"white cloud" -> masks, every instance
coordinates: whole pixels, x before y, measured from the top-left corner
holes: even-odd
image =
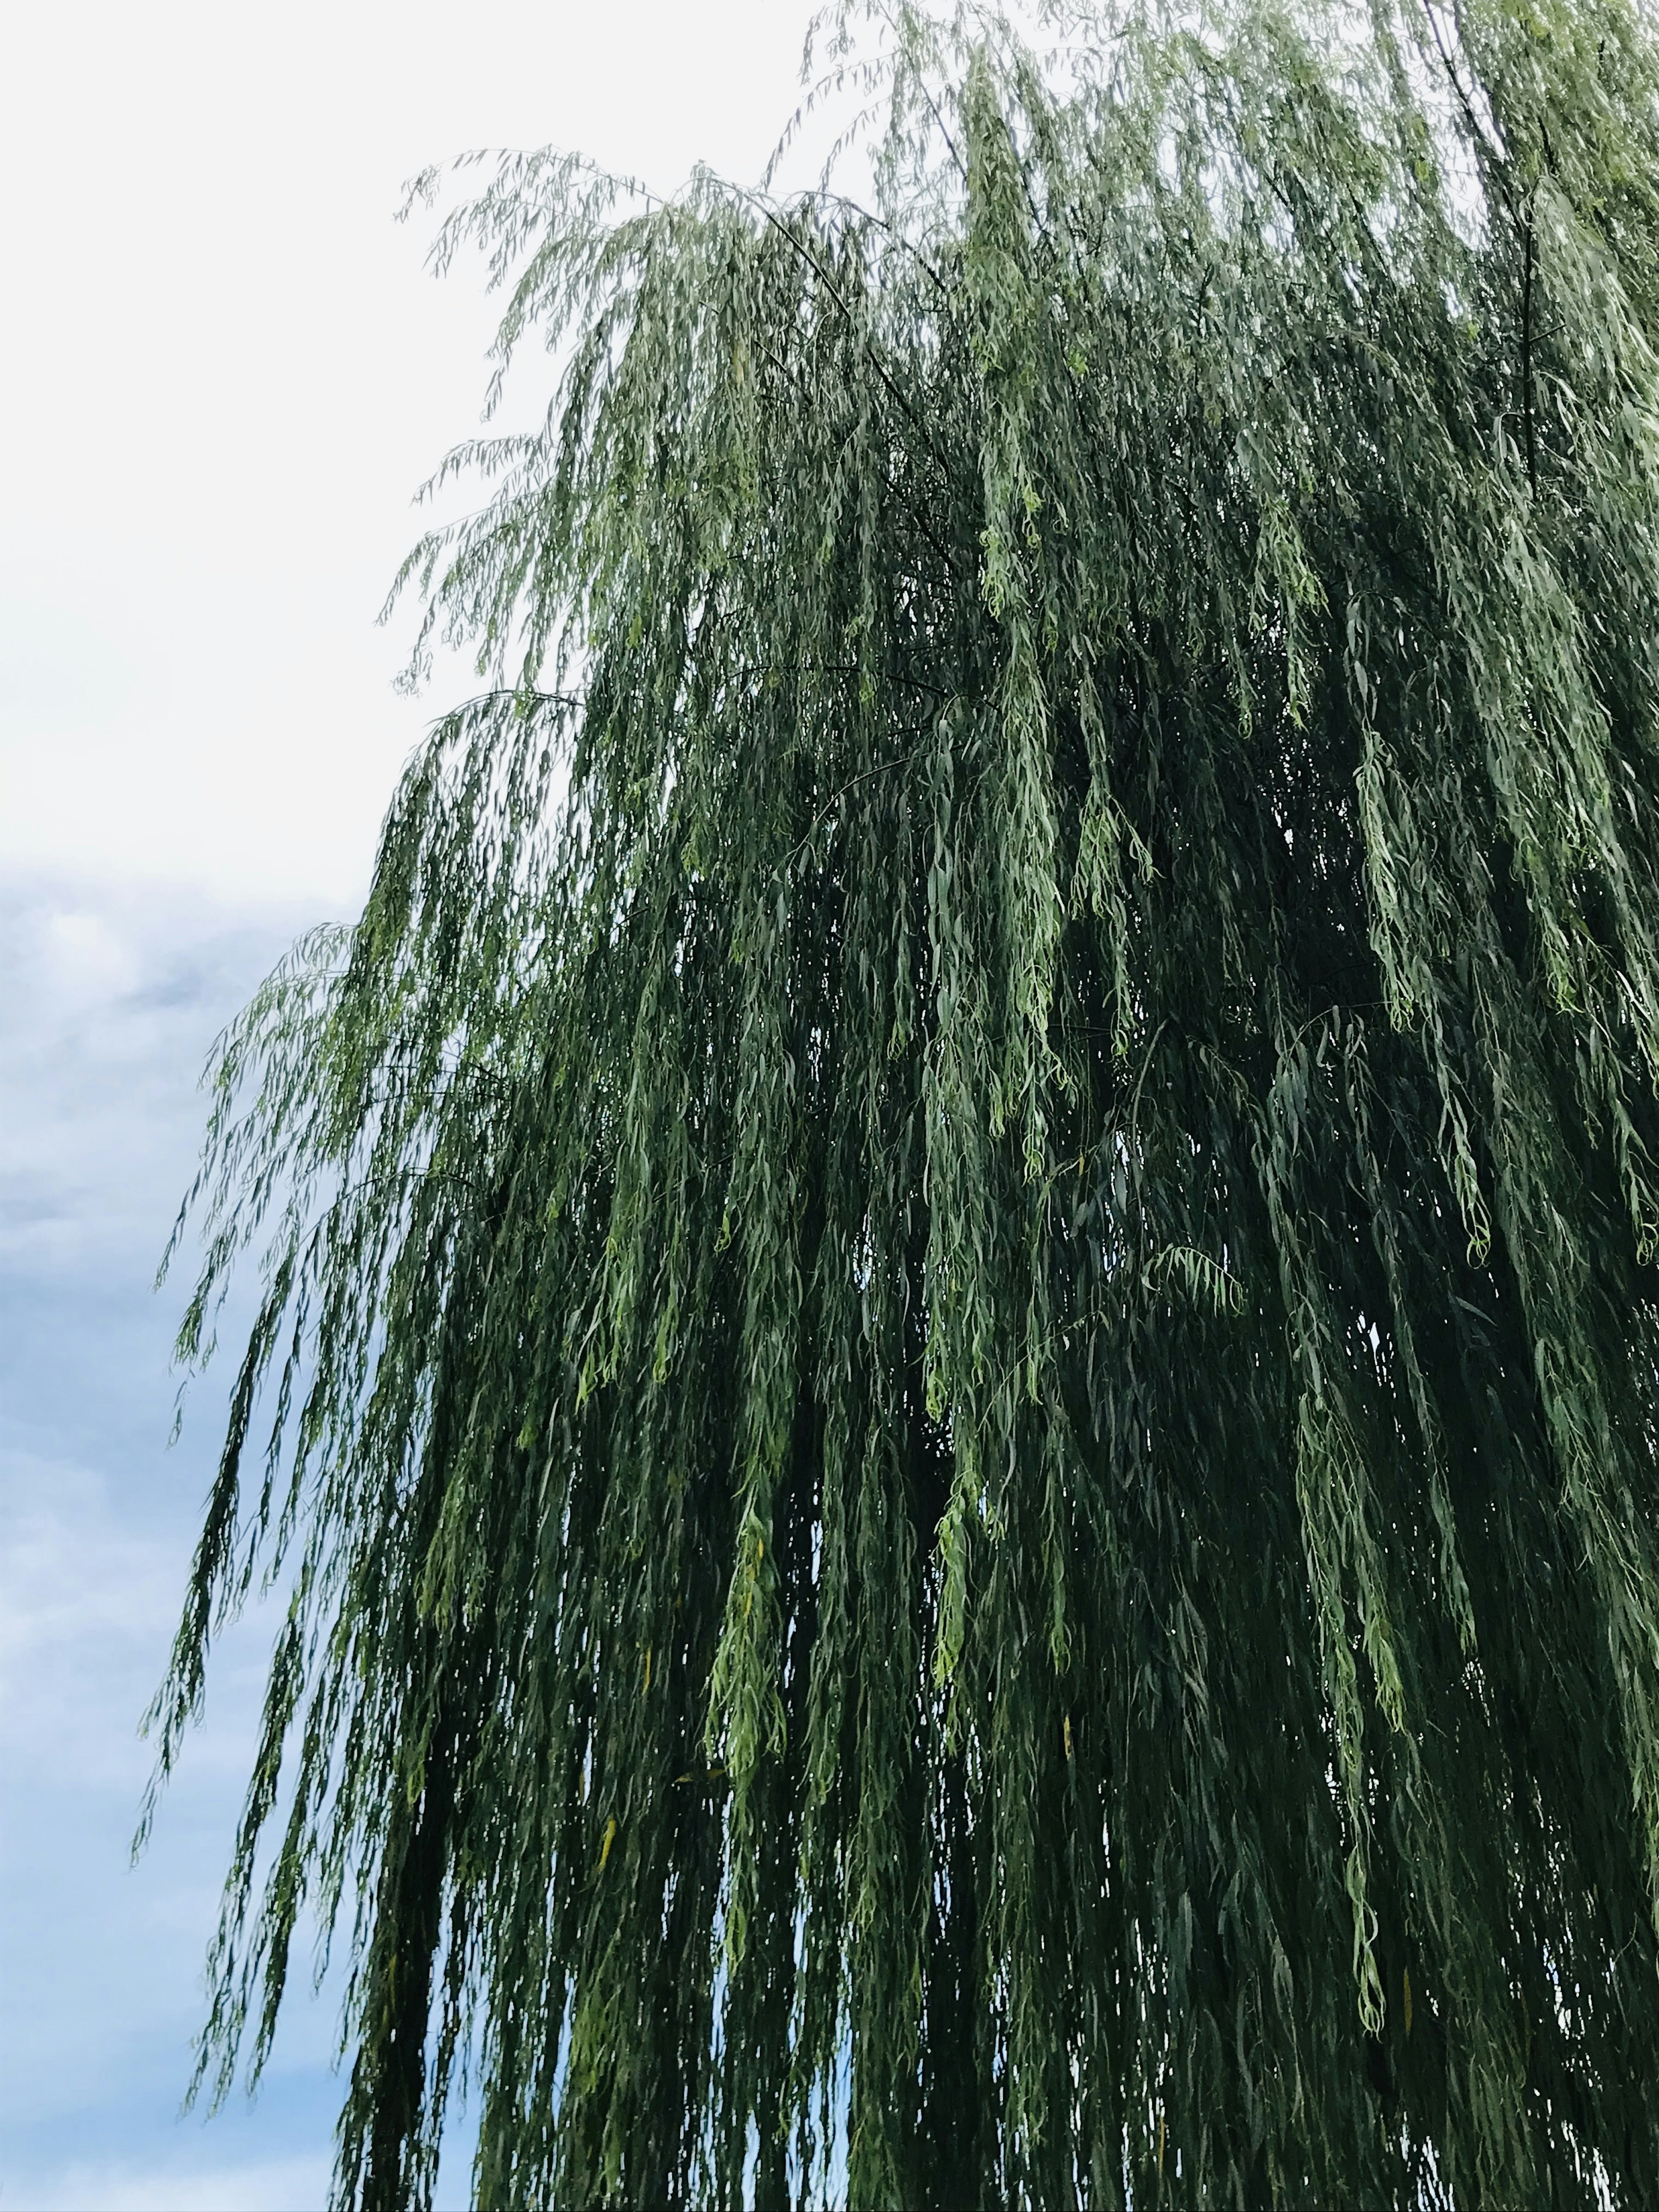
[[[139,973],[133,950],[101,915],[64,908],[48,915],[45,933],[52,958],[54,984],[78,996],[90,997],[131,988]]]
[[[0,2185],[0,2212],[321,2212],[328,2197],[328,2162],[313,2157],[200,2169],[70,2163],[49,2182],[31,2185],[26,2197]]]
[[[373,627],[388,579],[417,527],[410,497],[448,447],[475,427],[493,318],[472,267],[435,286],[421,267],[428,227],[391,221],[406,178],[472,146],[566,143],[672,189],[700,157],[744,178],[757,175],[795,97],[807,0],[479,1],[461,14],[435,0],[295,0],[281,9],[227,9],[209,0],[87,1],[12,12],[0,96],[0,192],[21,218],[0,239],[9,341],[0,358],[0,860],[351,902],[362,886],[390,784],[432,709],[391,695],[404,638]]]
[[[37,880],[0,904],[0,2207],[77,2202],[88,2175],[112,2187],[195,2162],[220,2174],[235,2148],[258,2165],[325,2154],[338,2089],[329,2073],[335,1997],[295,2011],[272,2094],[245,2112],[181,2136],[175,2119],[202,2012],[201,1968],[246,1775],[270,1623],[255,1615],[223,1640],[204,1729],[192,1736],[146,1861],[131,1869],[128,1850],[153,1755],[137,1725],[166,1662],[208,1474],[222,1390],[210,1377],[176,1452],[166,1447],[174,1388],[167,1348],[179,1294],[151,1295],[153,1270],[196,1151],[201,1109],[194,1079],[208,1042],[288,935],[282,916],[234,916],[193,898]]]

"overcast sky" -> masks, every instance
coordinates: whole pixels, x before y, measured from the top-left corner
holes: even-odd
[[[9,12],[0,82],[0,2211],[321,2207],[339,2083],[327,2070],[335,2019],[326,1998],[289,2021],[262,2094],[207,2124],[177,2118],[270,1624],[254,1619],[222,1650],[208,1716],[137,1869],[125,1857],[148,1763],[135,1723],[161,1670],[213,1450],[222,1376],[191,1399],[181,1444],[166,1450],[175,1384],[166,1355],[180,1293],[149,1285],[191,1162],[201,1110],[193,1084],[213,1036],[298,929],[355,908],[395,771],[446,695],[407,702],[390,690],[407,635],[374,627],[389,575],[417,528],[410,495],[447,447],[475,427],[491,320],[472,267],[436,285],[422,270],[426,230],[392,221],[406,177],[467,147],[564,143],[671,189],[697,159],[752,180],[793,102],[807,8],[787,0],[432,6],[424,0],[291,0],[282,9],[58,0]],[[465,2161],[449,2163],[441,2199],[465,2199]]]

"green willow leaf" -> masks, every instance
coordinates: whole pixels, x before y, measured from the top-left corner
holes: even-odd
[[[302,1920],[349,1945],[337,2206],[425,2205],[453,2087],[477,2093],[478,2206],[1652,2206],[1659,2194],[1659,33],[1628,0],[1159,7],[1051,9],[1041,56],[994,16],[848,9],[823,33],[830,90],[870,100],[872,201],[739,191],[703,172],[666,204],[551,154],[505,160],[442,222],[435,259],[478,247],[505,298],[499,366],[544,339],[556,386],[541,428],[460,449],[484,501],[410,556],[422,636],[466,645],[490,689],[440,721],[398,790],[362,920],[301,945],[223,1042],[193,1216],[207,1251],[180,1349],[204,1357],[231,1268],[257,1253],[264,1285],[170,1674],[153,1710],[164,1777],[201,1698],[210,1635],[261,1577],[289,1599],[212,1965],[201,2078],[221,2092],[267,2052]]]

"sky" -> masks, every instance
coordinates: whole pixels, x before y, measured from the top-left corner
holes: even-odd
[[[492,319],[476,269],[463,263],[440,285],[422,267],[430,225],[393,222],[404,179],[468,148],[561,143],[671,190],[698,160],[753,181],[796,100],[807,8],[790,0],[610,0],[610,5],[291,0],[282,9],[182,0],[57,1],[9,14],[0,83],[0,2212],[308,2212],[324,2203],[336,2109],[334,1989],[292,2006],[257,2099],[236,2094],[217,2118],[180,2117],[211,1934],[273,1623],[254,1613],[220,1647],[207,1711],[137,1867],[127,1856],[149,1764],[136,1725],[163,1668],[216,1440],[225,1375],[193,1385],[176,1447],[169,1345],[184,1291],[151,1285],[201,1132],[198,1075],[215,1036],[299,930],[356,909],[398,767],[465,677],[447,667],[417,700],[392,692],[409,630],[374,623],[392,569],[421,526],[410,496],[447,447],[476,428]],[[440,2179],[441,2207],[465,2202],[465,2122]]]

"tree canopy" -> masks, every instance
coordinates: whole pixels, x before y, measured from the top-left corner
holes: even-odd
[[[204,2080],[259,2069],[307,1916],[350,1947],[337,2200],[373,2212],[427,2201],[447,2102],[464,2075],[477,2100],[479,2206],[1523,2206],[1659,2203],[1659,38],[1629,0],[1234,0],[1050,10],[1035,28],[896,5],[828,22],[814,64],[866,132],[869,189],[740,190],[702,172],[666,203],[553,152],[503,157],[440,218],[435,260],[477,246],[503,296],[500,365],[546,347],[545,420],[459,449],[482,503],[410,556],[422,638],[465,644],[487,689],[439,720],[396,793],[362,918],[301,944],[222,1042],[196,1208],[207,1255],[180,1343],[199,1358],[239,1254],[264,1269],[171,1673],[153,1712],[164,1774],[201,1699],[210,1633],[263,1577],[287,1601],[212,1967]]]

